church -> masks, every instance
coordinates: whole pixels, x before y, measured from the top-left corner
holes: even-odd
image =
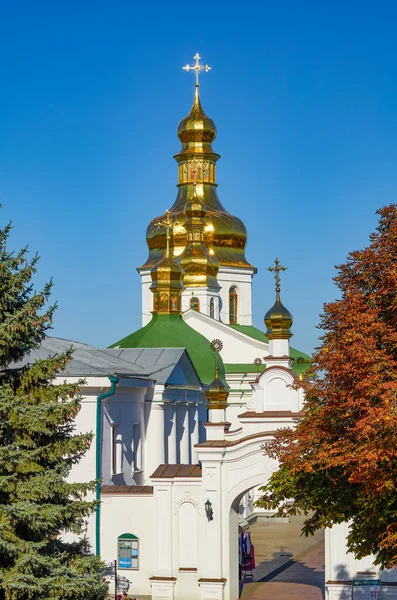
[[[102,502],[86,526],[93,550],[107,562],[117,560],[119,573],[130,581],[129,594],[150,596],[155,600],[237,600],[239,596],[238,559],[238,524],[259,515],[254,503],[260,486],[265,484],[279,465],[266,455],[266,446],[277,428],[293,425],[305,405],[302,390],[293,386],[309,366],[309,355],[290,347],[292,315],[282,303],[280,275],[285,269],[277,258],[269,269],[275,278],[275,290],[269,294],[269,309],[264,316],[264,331],[253,326],[252,287],[257,270],[245,255],[247,235],[243,222],[224,208],[217,194],[216,172],[219,156],[212,147],[217,133],[214,121],[204,113],[199,92],[199,73],[210,70],[196,54],[194,63],[183,68],[196,74],[192,110],[181,120],[177,131],[181,146],[176,158],[177,199],[164,214],[152,220],[147,229],[148,258],[138,267],[142,294],[142,327],[104,350],[74,342],[74,357],[60,380],[77,381],[83,376],[82,407],[76,423],[78,430],[95,432],[94,443],[72,474],[75,480],[98,479],[96,498]],[[359,562],[345,551],[347,524],[326,531],[326,587],[329,600],[346,599],[357,576],[370,578],[381,576],[387,598],[397,597],[391,584],[392,573],[379,574],[370,557]],[[62,352],[71,342],[48,337],[37,352],[37,357]]]

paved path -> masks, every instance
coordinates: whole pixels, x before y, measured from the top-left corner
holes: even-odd
[[[248,578],[243,581],[242,600],[293,600],[324,600],[324,536],[322,531],[318,532],[312,537],[306,538],[300,536],[302,517],[294,517],[290,524],[269,522],[257,523],[250,528],[252,539],[255,547],[256,561],[257,566],[255,570],[253,579]]]

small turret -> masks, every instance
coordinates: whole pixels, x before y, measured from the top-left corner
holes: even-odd
[[[275,287],[276,295],[276,300],[273,306],[265,315],[264,320],[267,327],[266,335],[269,337],[269,354],[273,357],[285,357],[290,355],[289,346],[289,340],[292,336],[291,328],[293,321],[293,317],[286,307],[282,304],[280,296],[280,271],[284,271],[288,269],[280,264],[280,260],[276,258],[274,265],[267,270],[274,272],[276,283]]]

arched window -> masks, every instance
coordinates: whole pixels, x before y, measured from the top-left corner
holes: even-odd
[[[215,302],[213,296],[210,300],[210,317],[213,318],[215,317]]]
[[[192,297],[190,300],[190,308],[193,310],[200,312],[200,302],[199,298],[195,297]]]
[[[235,286],[232,286],[229,291],[229,320],[230,324],[237,324],[238,297],[237,290]]]
[[[132,534],[126,533],[118,537],[118,551],[117,555],[118,557],[118,569],[132,569],[139,570],[139,538]]]

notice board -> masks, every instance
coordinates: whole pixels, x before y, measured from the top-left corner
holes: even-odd
[[[353,600],[380,600],[381,596],[381,580],[371,580],[352,580],[352,596]]]

